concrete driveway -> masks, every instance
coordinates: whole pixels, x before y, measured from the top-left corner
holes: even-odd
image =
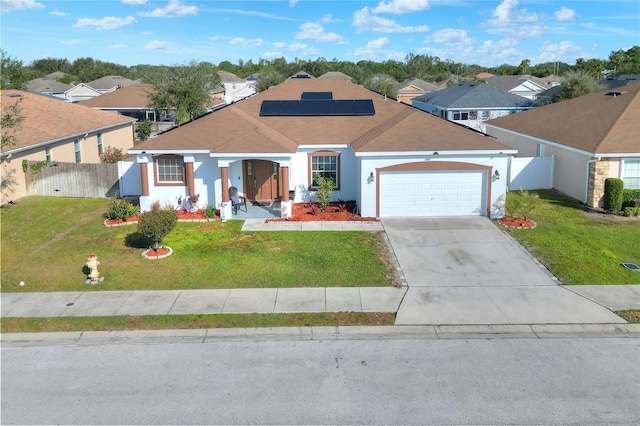
[[[409,287],[397,313],[396,325],[435,324],[520,324],[625,323],[622,319],[607,309],[579,295],[560,287],[555,278],[512,239],[485,217],[461,217],[453,218],[384,219],[382,222]]]

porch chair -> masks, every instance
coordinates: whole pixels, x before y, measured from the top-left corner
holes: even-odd
[[[231,186],[229,189],[229,198],[232,203],[233,214],[237,214],[238,208],[244,205],[245,212],[248,212],[247,208],[246,199],[244,196],[239,196],[237,187]]]

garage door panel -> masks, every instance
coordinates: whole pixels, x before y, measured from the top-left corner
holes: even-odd
[[[380,177],[380,217],[410,217],[443,216],[484,215],[486,195],[484,192],[486,171],[454,172],[440,171],[436,172],[418,171],[404,171],[400,172],[381,172]]]

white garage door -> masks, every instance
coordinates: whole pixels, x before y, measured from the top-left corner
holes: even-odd
[[[484,171],[455,172],[439,171],[435,172],[413,171],[403,171],[399,172],[380,172],[380,217],[411,217],[485,215],[486,209],[486,195],[484,190],[483,179]]]

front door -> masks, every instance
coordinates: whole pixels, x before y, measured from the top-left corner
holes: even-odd
[[[261,160],[246,160],[243,162],[244,168],[244,172],[245,192],[249,200],[261,202],[268,201],[272,201],[278,198],[278,187],[277,183],[278,171],[278,164],[269,161]]]

